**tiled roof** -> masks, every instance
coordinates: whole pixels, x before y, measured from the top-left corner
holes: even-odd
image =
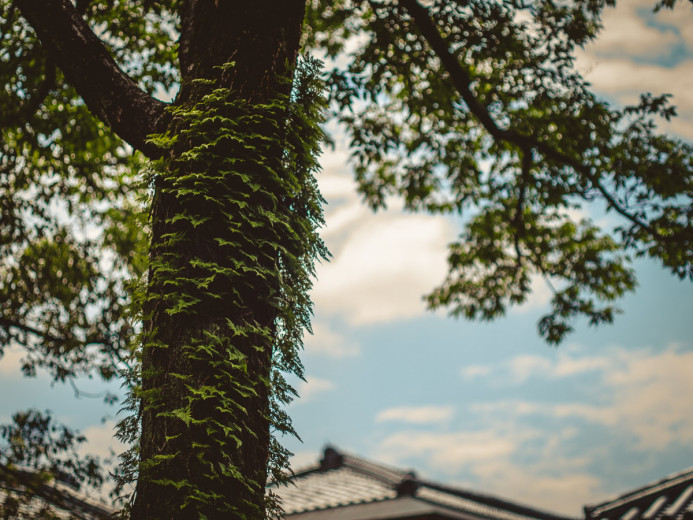
[[[115,510],[102,503],[97,502],[67,485],[57,482],[35,486],[35,475],[32,471],[15,468],[11,470],[0,463],[0,511],[11,503],[18,501],[18,507],[12,518],[18,519],[43,517],[40,513],[46,506],[50,506],[55,517],[59,519],[80,520],[105,520],[111,518]]]
[[[665,478],[601,504],[585,507],[586,519],[591,520],[693,520],[693,467],[682,472],[671,475]]]
[[[343,520],[402,518],[417,516],[428,516],[440,518],[511,520],[567,520],[567,518],[524,506],[496,497],[440,485],[420,479],[412,472],[397,470],[353,456],[341,453],[329,446],[319,464],[296,473],[293,483],[286,486],[271,485],[272,491],[280,497],[285,514],[289,519],[297,520],[301,518],[318,520],[318,517]]]

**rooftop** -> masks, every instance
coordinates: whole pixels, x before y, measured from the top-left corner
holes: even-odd
[[[105,520],[111,518],[115,510],[105,504],[97,502],[88,496],[81,493],[72,486],[59,482],[44,483],[36,479],[37,475],[34,471],[15,467],[13,469],[0,463],[0,512],[11,515],[6,518],[49,518],[80,520]],[[44,512],[45,508],[50,508],[52,516]]]
[[[597,505],[584,507],[587,520],[693,520],[693,467],[684,471],[670,475],[662,479],[603,503]]]
[[[514,520],[569,520],[564,517],[512,502],[493,496],[462,489],[445,486],[418,478],[414,472],[395,469],[340,452],[332,447],[327,447],[319,463],[295,474],[293,484],[270,487],[280,497],[286,517],[292,520],[342,520],[411,518],[418,517],[471,520],[481,519]]]

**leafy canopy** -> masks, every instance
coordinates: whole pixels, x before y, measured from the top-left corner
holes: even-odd
[[[305,44],[323,50],[337,65],[327,72],[333,116],[346,127],[360,191],[373,209],[385,206],[388,195],[402,196],[408,210],[464,216],[464,231],[450,247],[448,278],[426,298],[431,308],[447,308],[452,315],[488,321],[504,314],[509,306],[527,300],[533,278],[542,277],[554,292],[550,311],[539,323],[539,333],[550,343],[558,343],[571,331],[576,317],[586,316],[591,324],[611,322],[617,309],[613,301],[637,285],[630,261],[632,256],[653,256],[680,278],[693,279],[693,165],[690,145],[657,133],[655,118],[669,119],[676,115],[667,95],[644,94],[637,106],[617,108],[598,98],[575,69],[575,50],[597,37],[602,10],[614,1],[465,1],[348,1],[311,3]],[[588,215],[595,206],[617,214],[619,224],[612,230],[599,228]]]
[[[658,133],[654,120],[676,116],[667,96],[644,94],[637,106],[618,108],[595,96],[574,68],[574,51],[599,35],[601,13],[614,0],[452,1],[309,0],[304,31],[304,50],[326,57],[330,114],[347,132],[357,181],[366,201],[375,209],[384,207],[389,196],[402,196],[408,210],[462,216],[464,230],[450,247],[448,278],[426,298],[431,308],[446,307],[452,315],[491,321],[528,297],[534,277],[544,278],[554,291],[550,312],[539,322],[539,333],[551,343],[563,341],[578,316],[586,316],[593,325],[613,320],[616,300],[637,285],[630,263],[633,256],[652,256],[681,278],[693,279],[693,175],[691,145]],[[58,382],[93,373],[108,380],[130,368],[130,348],[140,325],[130,309],[131,298],[147,269],[149,184],[141,176],[144,160],[88,111],[10,0],[0,0],[0,323],[0,352],[15,344],[25,349],[23,371],[30,376],[43,366]],[[179,21],[177,3],[164,0],[116,0],[100,2],[76,1],[77,8],[110,49],[118,63],[146,92],[161,94],[175,88],[178,80],[176,41]],[[615,229],[602,229],[587,216],[596,203],[620,219]]]

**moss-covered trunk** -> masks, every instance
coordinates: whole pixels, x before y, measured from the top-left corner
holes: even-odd
[[[282,231],[273,217],[284,195],[276,177],[284,159],[282,113],[276,102],[287,97],[295,64],[304,9],[304,0],[265,1],[189,0],[181,9],[180,61],[183,80],[169,132],[171,153],[156,174],[152,218],[151,268],[145,312],[145,335],[142,365],[142,396],[143,402],[140,473],[131,517],[136,520],[187,518],[262,518],[269,444],[269,382],[279,294],[277,243]]]

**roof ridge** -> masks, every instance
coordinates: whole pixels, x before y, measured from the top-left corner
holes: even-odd
[[[412,470],[401,470],[378,463],[373,462],[356,456],[345,454],[341,454],[344,458],[343,465],[357,471],[382,480],[395,485],[400,483],[404,480],[418,480],[416,473]]]
[[[573,520],[572,517],[563,516],[500,498],[496,496],[454,487],[419,478],[413,470],[402,470],[340,451],[334,446],[329,445],[325,447],[323,457],[318,465],[301,472],[300,476],[316,472],[325,472],[345,468],[366,477],[374,479],[389,487],[400,496],[405,495],[418,496],[417,489],[426,488],[457,497],[469,500],[501,510],[510,511],[519,515],[528,516],[545,520]]]
[[[657,480],[651,482],[634,490],[629,491],[616,497],[592,506],[585,506],[585,510],[590,517],[594,512],[600,510],[604,511],[618,507],[623,504],[661,491],[664,489],[676,487],[689,481],[693,482],[693,466],[684,470],[669,475]]]
[[[417,481],[421,487],[425,487],[449,494],[458,497],[478,502],[485,505],[513,512],[519,514],[547,520],[573,520],[574,517],[560,515],[508,500],[493,495],[456,487],[440,484],[434,482],[423,480]]]
[[[323,451],[323,456],[318,463],[299,469],[292,474],[290,481],[297,477],[307,475],[316,472],[325,472],[334,469],[338,469],[342,467],[346,467],[359,473],[379,480],[394,487],[398,484],[405,480],[418,480],[416,474],[413,470],[402,470],[379,463],[374,462],[351,454],[342,452],[333,446],[327,445]],[[269,482],[270,485],[275,483]]]

